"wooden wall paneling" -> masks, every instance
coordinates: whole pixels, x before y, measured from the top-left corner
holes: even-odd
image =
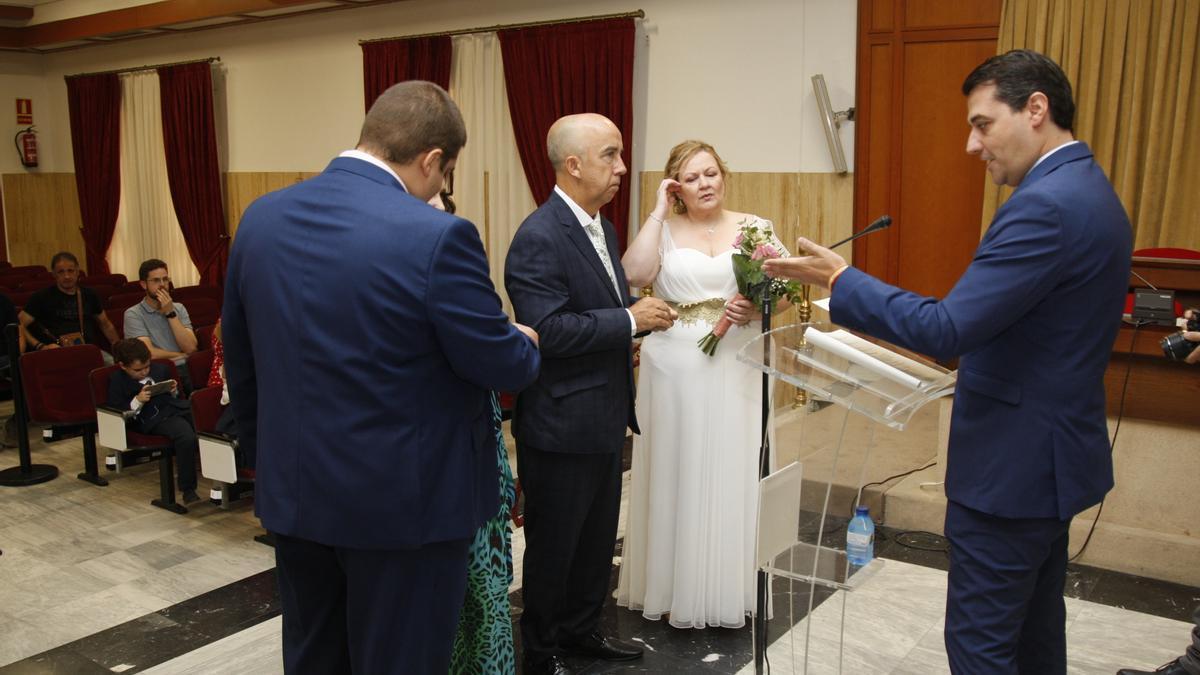
[[[868,30],[875,31],[891,31],[895,25],[893,21],[895,13],[892,0],[871,0],[870,5],[865,9],[869,10],[862,17]]]
[[[890,177],[894,169],[892,139],[894,98],[893,57],[896,51],[891,38],[881,42],[864,45],[867,77],[860,77],[858,83],[859,92],[856,111],[855,212],[853,221],[856,229],[860,229],[885,213],[897,217],[892,211],[892,194]],[[895,230],[891,229],[871,235],[855,243],[853,260],[855,265],[880,278],[889,281],[895,280],[889,269],[889,251],[894,248]]]
[[[898,127],[903,151],[903,169],[896,178],[902,198],[895,206],[897,255],[902,264],[897,266],[896,284],[923,295],[944,297],[965,270],[979,242],[978,217],[983,198],[985,164],[964,150],[968,131],[965,103],[959,87],[973,67],[995,53],[995,40],[967,41],[908,42],[904,48],[904,97],[901,107],[902,121]]]
[[[983,165],[977,163],[966,170],[972,159],[965,154],[965,106],[958,87],[968,71],[994,52],[1000,17],[999,0],[963,3],[940,0],[859,0],[857,118],[854,230],[859,230],[884,213],[893,216],[895,227],[861,241],[855,251],[854,264],[887,282],[925,293],[945,294],[969,262],[980,234],[973,226],[982,211]],[[879,18],[890,8],[892,12],[891,29],[879,30],[888,23]],[[936,262],[930,263],[931,250],[938,250]],[[954,176],[953,186],[945,185],[947,176]]]
[[[66,250],[75,254],[83,262],[86,257],[81,231],[81,220],[74,173],[22,173],[2,175],[6,226],[8,231],[9,259],[14,265],[48,265],[51,257],[58,251]]]
[[[903,28],[908,29],[984,26],[997,26],[1001,11],[1001,0],[973,0],[966,2],[959,0],[904,0]]]
[[[294,184],[316,175],[316,172],[230,172],[225,174],[225,211],[227,222],[227,232],[232,239],[235,235],[237,227],[243,213],[248,205],[262,195]]]

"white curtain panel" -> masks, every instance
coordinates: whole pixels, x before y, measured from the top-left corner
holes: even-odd
[[[173,206],[168,182],[162,126],[159,78],[154,70],[122,74],[121,147],[121,200],[114,234],[107,257],[112,272],[125,274],[131,280],[138,279],[138,269],[142,261],[153,257],[165,261],[175,287],[198,284],[199,274],[189,255]]]
[[[510,317],[513,313],[503,283],[504,261],[514,234],[520,224],[536,207],[517,149],[506,93],[500,42],[495,32],[452,36],[453,52],[449,93],[460,107],[467,130],[467,144],[460,154],[456,167],[453,200],[458,208],[457,213],[477,225],[488,254],[492,279]]]

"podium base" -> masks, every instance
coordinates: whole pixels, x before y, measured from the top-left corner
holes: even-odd
[[[0,486],[9,486],[16,487],[32,485],[50,481],[57,477],[59,473],[57,466],[44,464],[32,464],[26,469],[19,466],[0,471]]]

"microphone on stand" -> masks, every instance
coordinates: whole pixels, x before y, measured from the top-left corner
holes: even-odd
[[[849,237],[827,247],[827,248],[832,249],[871,233],[888,228],[892,224],[892,220],[889,215],[883,215],[861,231]]]

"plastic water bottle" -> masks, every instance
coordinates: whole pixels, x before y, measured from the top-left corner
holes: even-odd
[[[857,506],[854,516],[848,525],[846,551],[848,560],[851,565],[859,567],[865,566],[872,561],[873,557],[875,526],[869,515],[869,508],[865,506]]]

